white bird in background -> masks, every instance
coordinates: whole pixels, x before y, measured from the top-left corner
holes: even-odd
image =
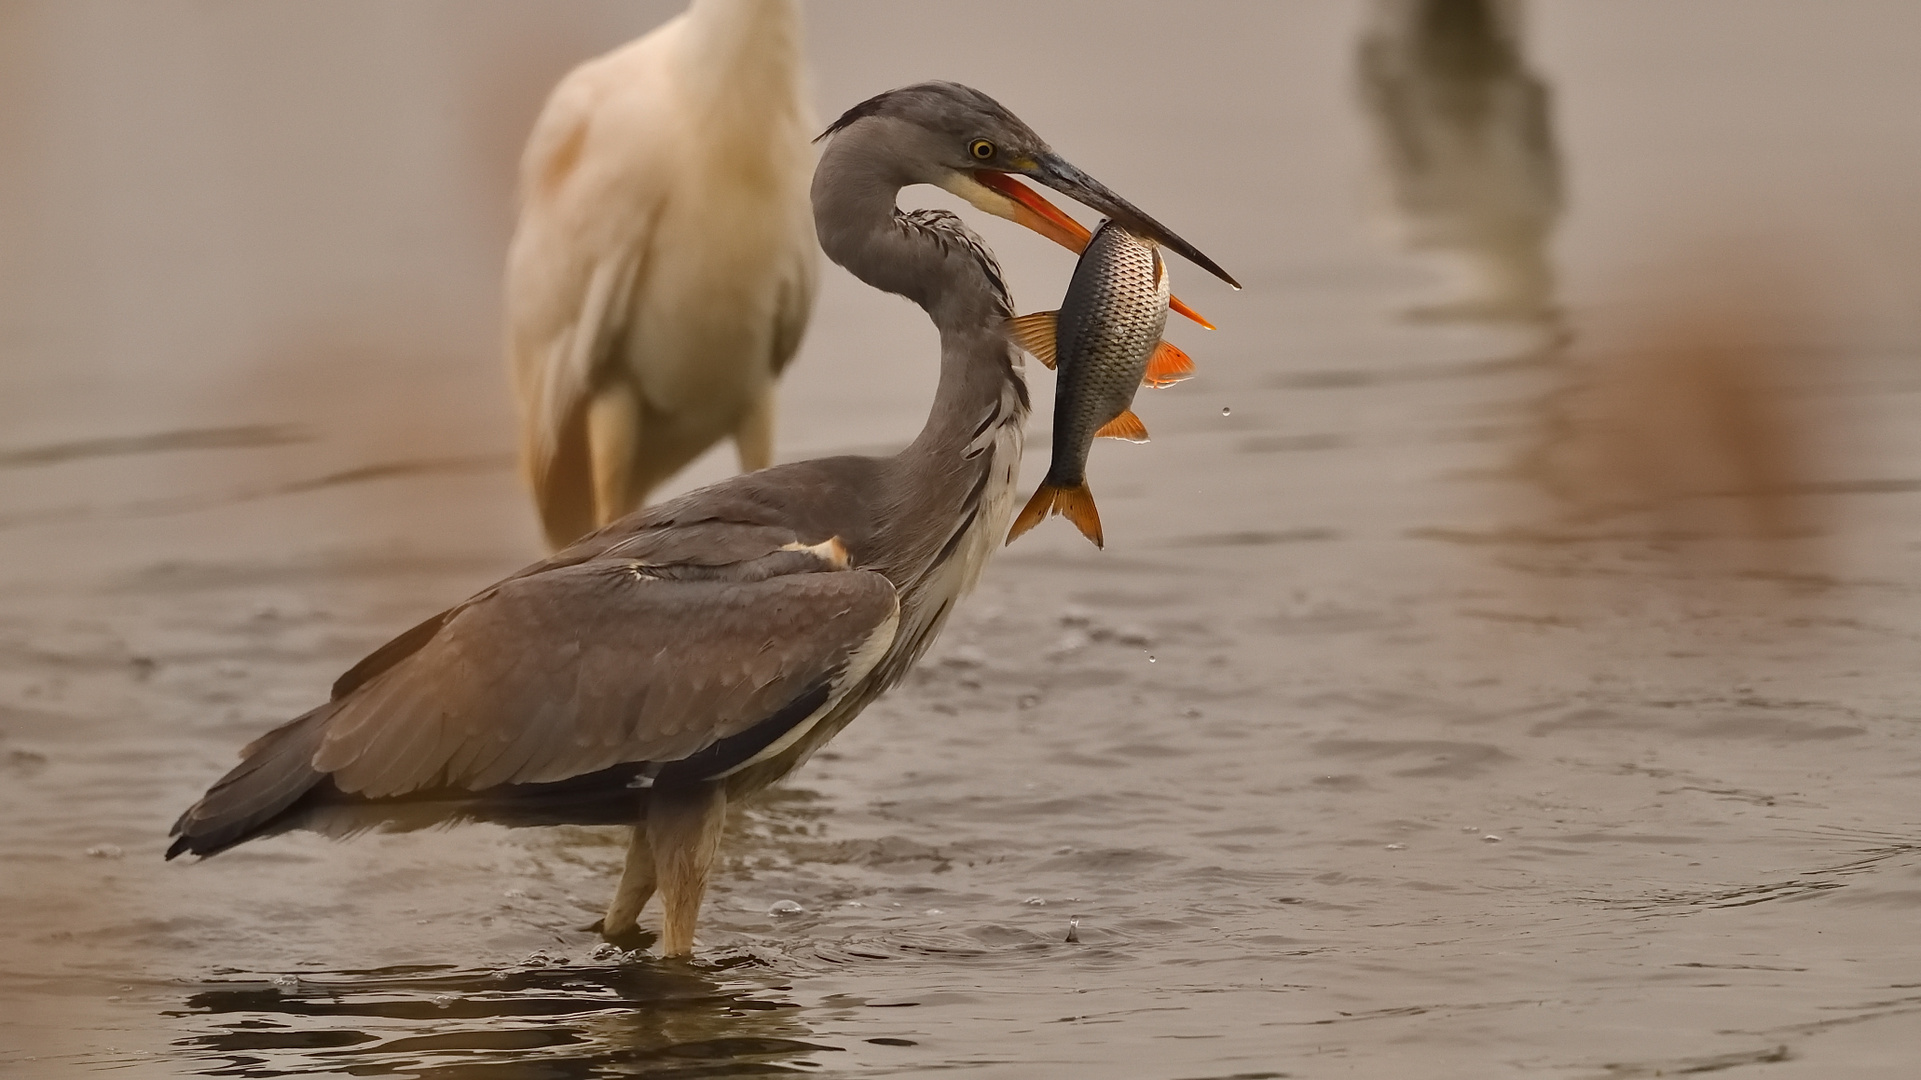
[[[653,489],[724,436],[732,435],[744,471],[772,463],[775,381],[798,347],[813,304],[818,252],[809,197],[816,124],[806,100],[796,0],[694,0],[688,11],[639,39],[575,68],[555,87],[534,127],[521,161],[519,221],[509,250],[506,280],[507,337],[521,410],[523,459],[548,541],[557,548],[637,508]]]

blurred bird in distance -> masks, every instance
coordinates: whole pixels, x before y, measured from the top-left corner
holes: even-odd
[[[522,459],[549,543],[557,548],[641,505],[648,493],[723,437],[733,437],[744,471],[772,463],[776,380],[799,347],[812,308],[819,256],[808,197],[816,123],[806,99],[799,12],[796,0],[695,0],[687,11],[639,39],[575,68],[555,87],[531,133],[521,162],[519,218],[507,259],[507,342],[521,411]]]

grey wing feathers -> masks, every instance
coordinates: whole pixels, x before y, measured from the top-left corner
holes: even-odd
[[[242,761],[178,819],[171,831],[176,838],[165,855],[169,860],[183,853],[212,854],[248,837],[303,797],[323,777],[312,765],[312,757],[319,744],[322,727],[336,705],[331,702],[267,733],[242,750]]]
[[[893,588],[882,575],[858,571],[794,574],[757,581],[655,579],[638,563],[598,561],[504,583],[482,600],[461,609],[419,650],[342,703],[329,722],[312,763],[346,793],[374,799],[445,786],[473,791],[501,784],[549,782],[627,762],[675,760],[752,726],[846,663],[878,630],[890,628],[897,607]]]
[[[751,743],[772,726],[791,725],[836,701],[873,667],[893,636],[899,610],[895,587],[880,573],[848,569],[838,541],[801,548],[784,529],[707,523],[708,560],[672,562],[675,526],[623,538],[644,559],[615,554],[541,564],[402,634],[343,676],[330,703],[266,735],[243,751],[243,760],[176,823],[172,854],[210,854],[261,832],[310,792],[364,800],[558,782],[633,763],[681,762],[730,739],[728,749]]]

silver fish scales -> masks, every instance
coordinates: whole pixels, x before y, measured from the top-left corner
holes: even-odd
[[[1093,439],[1104,436],[1146,442],[1147,432],[1130,406],[1158,351],[1166,347],[1161,340],[1167,318],[1170,289],[1166,265],[1157,246],[1109,220],[1098,229],[1078,263],[1060,310],[1023,316],[1011,322],[1010,333],[1016,342],[1059,371],[1051,461],[1046,477],[1009,529],[1009,543],[1051,514],[1063,514],[1097,546],[1105,546],[1099,516],[1085,477],[1085,467]]]

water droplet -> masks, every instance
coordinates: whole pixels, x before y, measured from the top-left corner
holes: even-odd
[[[944,914],[943,909],[933,908],[925,910],[924,914],[930,916],[938,916]]]
[[[768,907],[768,913],[777,916],[791,915],[802,913],[806,910],[802,905],[791,899],[782,899],[774,902]]]
[[[1048,902],[1040,896],[1031,896],[1023,901],[1023,904],[1030,906],[1043,906]]]
[[[844,902],[843,906],[847,907],[860,908],[865,906],[862,902],[852,900]]]
[[[1481,831],[1479,827],[1480,826],[1466,825],[1459,827],[1463,833],[1473,833]]]
[[[624,950],[610,943],[603,943],[594,947],[589,954],[590,958],[595,961],[606,961],[621,956]]]
[[[1396,851],[1405,850],[1407,845],[1400,843],[1392,843],[1385,845],[1385,850]]]
[[[111,844],[102,844],[87,848],[85,852],[86,856],[91,858],[114,859],[119,859],[123,857],[124,853],[123,849],[117,845]]]
[[[1223,406],[1221,410],[1221,415],[1225,417],[1231,415],[1231,407]]]
[[[1492,843],[1498,843],[1503,841],[1501,836],[1493,834],[1486,834],[1481,837],[1483,842]]]
[[[1152,654],[1147,654],[1147,662],[1151,664],[1153,663],[1157,663],[1157,657]]]
[[[431,999],[433,1004],[438,1008],[443,1010],[450,1008],[454,1000],[453,995],[443,994],[441,995],[436,995]]]

